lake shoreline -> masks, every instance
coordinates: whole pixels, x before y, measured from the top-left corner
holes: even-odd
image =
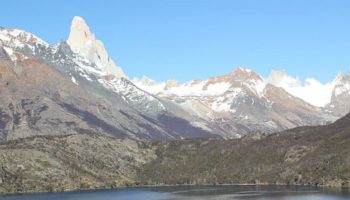
[[[78,189],[59,191],[54,191],[52,192],[48,191],[26,192],[10,193],[12,192],[6,193],[0,193],[0,197],[7,196],[26,195],[49,194],[67,193],[86,192],[102,191],[107,190],[114,190],[131,189],[135,189],[160,188],[183,187],[203,187],[226,186],[253,186],[260,187],[258,186],[267,187],[293,187],[316,188],[320,189],[319,188],[332,190],[336,190],[349,189],[349,187],[339,187],[323,185],[316,185],[294,184],[252,184],[248,183],[246,184],[171,184],[151,185],[147,185],[129,186],[125,186],[105,188],[94,188]]]

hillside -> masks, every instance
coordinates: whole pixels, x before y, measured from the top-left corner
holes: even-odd
[[[5,193],[55,191],[102,188],[110,188],[123,186],[177,184],[218,184],[239,183],[268,184],[299,184],[337,186],[350,186],[350,114],[328,126],[309,127],[302,127],[270,135],[257,132],[241,139],[224,140],[220,139],[198,139],[161,142],[138,142],[126,139],[122,140],[99,135],[40,136],[12,141],[0,145],[0,192]]]
[[[13,141],[0,146],[0,193],[44,192],[63,191],[84,189],[105,188],[111,188],[135,184],[136,176],[136,171],[140,166],[156,157],[152,149],[144,143],[141,143],[130,140],[123,140],[101,136],[71,135],[69,136],[41,136]]]
[[[185,183],[198,184],[246,183],[269,184],[307,184],[316,185],[349,186],[350,174],[350,114],[328,126],[308,127],[302,127],[266,136],[260,133],[257,133],[238,140],[220,140],[176,141],[168,143],[161,143],[157,144],[157,154],[158,158],[144,167],[140,174],[144,183],[151,184],[161,183],[168,184],[181,184]]]

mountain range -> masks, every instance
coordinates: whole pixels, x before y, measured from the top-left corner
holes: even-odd
[[[98,40],[82,17],[74,17],[68,39],[50,45],[42,39],[28,32],[18,29],[0,28],[0,140],[5,141],[37,135],[100,134],[121,138],[129,138],[139,140],[171,140],[191,138],[239,138],[258,131],[270,133],[300,126],[321,125],[331,123],[348,112],[350,108],[350,73],[338,75],[334,81],[324,85],[313,79],[307,79],[304,86],[299,80],[289,76],[284,72],[273,72],[268,78],[264,78],[253,71],[245,68],[238,68],[228,74],[209,78],[205,80],[194,80],[181,84],[174,80],[158,83],[146,77],[139,79],[129,79],[122,70],[109,56],[102,41]]]

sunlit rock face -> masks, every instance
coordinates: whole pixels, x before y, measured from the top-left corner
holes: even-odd
[[[77,16],[73,18],[73,19],[69,36],[67,42],[72,50],[74,52],[79,54],[84,57],[85,57],[94,63],[108,74],[113,75],[117,77],[124,77],[125,75],[121,68],[118,67],[108,55],[106,50],[102,41],[96,39],[95,35],[91,32],[88,26],[82,18]]]

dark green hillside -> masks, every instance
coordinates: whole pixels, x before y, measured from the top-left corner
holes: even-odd
[[[238,140],[218,140],[176,141],[168,143],[160,143],[156,144],[158,158],[145,166],[139,174],[144,184],[213,184],[236,183],[281,184],[307,184],[318,185],[349,186],[350,174],[350,115],[347,116],[328,126],[310,127],[302,127],[271,135],[258,140],[251,136]]]

